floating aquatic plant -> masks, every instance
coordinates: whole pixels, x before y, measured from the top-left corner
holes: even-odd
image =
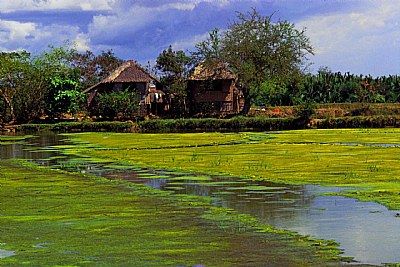
[[[180,171],[226,174],[256,179],[260,179],[293,184],[312,183],[365,187],[400,192],[398,180],[400,176],[400,167],[397,163],[398,147],[392,146],[372,146],[368,144],[400,144],[400,129],[367,129],[307,130],[286,131],[266,133],[231,133],[165,134],[127,134],[105,133],[83,133],[67,135],[75,142],[91,143],[91,145],[110,149],[103,150],[89,149],[76,149],[76,153],[120,160],[121,150],[125,152],[124,158],[132,164]],[[368,199],[374,199],[392,208],[400,208],[400,198],[393,194],[385,196],[373,192]],[[367,193],[364,189],[358,196],[367,198]],[[350,145],[355,143],[363,145],[358,146]]]

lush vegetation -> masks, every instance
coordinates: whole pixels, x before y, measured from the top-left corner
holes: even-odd
[[[120,122],[116,121],[110,122],[99,122],[84,121],[80,122],[63,122],[47,124],[40,123],[36,124],[27,124],[19,125],[13,128],[20,132],[29,132],[34,133],[40,131],[46,131],[48,130],[58,132],[63,132],[86,131],[100,131],[123,132],[132,132],[136,131],[136,124],[129,122]]]
[[[58,118],[66,114],[72,115],[86,111],[86,97],[82,93],[83,90],[99,81],[106,76],[124,61],[115,57],[111,51],[105,52],[98,56],[95,56],[89,52],[85,54],[80,54],[69,45],[58,47],[49,47],[49,49],[38,55],[33,56],[27,52],[0,52],[0,122],[6,123],[39,121],[39,119],[50,119]]]
[[[392,110],[387,108],[364,108],[360,110],[356,109],[352,111],[360,115],[354,116],[350,114],[345,116],[335,117],[335,113],[344,113],[343,109],[339,108],[326,111],[326,109],[317,109],[317,113],[311,113],[309,109],[300,109],[293,111],[293,107],[282,107],[280,108],[273,108],[272,111],[268,109],[260,114],[255,111],[253,112],[259,115],[253,116],[246,116],[234,117],[230,119],[207,118],[197,119],[193,118],[185,119],[167,119],[147,120],[129,121],[123,122],[115,121],[93,122],[89,120],[85,120],[80,122],[63,122],[47,124],[24,124],[9,128],[5,128],[14,131],[30,133],[45,130],[49,130],[57,132],[95,131],[155,133],[198,132],[213,132],[218,131],[227,132],[250,131],[269,131],[303,129],[312,128],[317,129],[352,128],[371,128],[400,127],[400,122],[399,109]],[[359,114],[359,112],[366,112],[370,115],[367,116]],[[279,109],[279,113],[274,111]],[[371,115],[375,113],[379,115]]]
[[[348,191],[347,195],[363,199],[374,200],[394,209],[400,209],[399,167],[396,163],[400,142],[398,129],[380,129],[350,130],[313,130],[287,131],[268,133],[233,133],[225,134],[219,133],[185,134],[140,134],[84,133],[70,136],[75,140],[84,143],[96,144],[104,148],[100,150],[82,145],[74,149],[73,153],[95,155],[99,157],[120,160],[127,160],[133,164],[189,171],[212,172],[289,183],[313,183],[342,186],[356,186],[357,190]]]
[[[0,239],[0,258],[2,265],[13,266],[27,265],[34,266],[178,266],[260,266],[268,262],[268,266],[320,266],[324,265],[340,266],[336,244],[319,240],[312,240],[288,232],[276,231],[267,225],[261,224],[249,216],[237,214],[232,210],[210,206],[210,198],[168,194],[148,187],[75,174],[66,173],[9,161],[0,160],[1,182],[0,198],[2,205],[0,222],[4,225]]]

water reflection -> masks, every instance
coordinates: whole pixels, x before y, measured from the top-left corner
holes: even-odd
[[[306,211],[308,216],[296,216],[294,220],[282,220],[279,223],[282,228],[293,230],[302,234],[307,234],[313,236],[318,236],[324,239],[331,239],[338,240],[343,248],[345,248],[345,255],[355,257],[355,259],[365,263],[378,264],[392,262],[400,262],[400,248],[399,244],[400,236],[400,231],[398,231],[400,224],[400,219],[396,217],[396,211],[390,211],[385,207],[376,203],[368,202],[361,202],[354,199],[335,196],[319,196],[312,199],[311,209]]]
[[[105,166],[100,164],[74,165],[65,164],[66,159],[59,159],[60,153],[51,149],[47,149],[37,152],[36,147],[49,147],[63,142],[61,137],[57,135],[42,135],[29,140],[29,144],[22,145],[18,144],[0,146],[0,154],[2,158],[21,158],[34,160],[43,165],[60,167],[60,161],[64,162],[63,167],[76,171],[88,172],[111,179],[118,179],[147,185],[162,190],[172,191],[176,193],[214,197],[214,205],[231,208],[243,213],[254,216],[279,229],[286,229],[317,238],[334,240],[340,244],[345,256],[349,256],[362,263],[376,264],[400,262],[400,246],[398,242],[400,238],[400,218],[395,216],[398,211],[391,211],[379,204],[368,202],[360,202],[354,199],[334,196],[316,196],[323,192],[343,190],[339,188],[328,188],[311,185],[291,185],[245,180],[236,177],[206,176],[202,174],[179,174],[161,170],[134,168],[130,170],[118,170],[109,165]]]
[[[14,251],[4,250],[5,249],[0,249],[0,259],[13,256],[16,255]]]
[[[14,158],[19,159],[25,159],[32,160],[41,165],[49,166],[53,164],[54,162],[49,161],[49,159],[61,153],[57,153],[53,150],[48,150],[44,149],[38,150],[38,148],[50,148],[50,147],[60,143],[64,139],[59,135],[50,132],[48,133],[43,133],[39,135],[29,139],[24,142],[16,142],[12,144],[4,145],[0,145],[0,159],[10,159]]]
[[[146,178],[140,179],[140,173],[133,172],[116,173],[112,172],[103,175],[111,179],[122,179],[145,184],[159,189],[194,195],[215,196],[215,205],[236,209],[240,213],[244,213],[260,218],[265,222],[279,229],[286,229],[317,238],[338,241],[344,251],[344,256],[349,256],[362,263],[369,264],[376,264],[400,262],[400,247],[398,243],[400,239],[400,218],[396,217],[397,211],[390,211],[385,207],[379,204],[371,202],[361,202],[355,199],[336,196],[315,196],[325,192],[336,192],[344,188],[326,188],[313,185],[290,185],[241,180],[237,183],[239,178],[210,176],[211,180],[207,182],[185,180],[185,176],[172,175],[172,179]],[[147,170],[155,175],[161,174],[154,170]],[[251,190],[258,187],[265,190]]]

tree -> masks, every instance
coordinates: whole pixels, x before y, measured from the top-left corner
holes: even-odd
[[[72,56],[70,64],[71,67],[79,70],[81,88],[85,89],[94,85],[99,82],[110,74],[121,65],[125,61],[115,56],[112,50],[103,51],[98,55],[94,54],[89,50],[84,53],[75,52]]]
[[[114,92],[103,94],[98,94],[98,105],[96,109],[92,110],[92,115],[99,116],[108,119],[113,119],[118,116],[121,119],[130,119],[135,116],[138,112],[139,108],[139,102],[137,99],[137,92],[129,90],[129,88],[119,92]]]
[[[25,77],[27,76],[29,65],[30,54],[25,51],[20,52],[14,52],[8,53],[4,52],[0,53],[0,94],[5,104],[7,110],[3,110],[4,115],[3,116],[5,120],[6,114],[9,115],[9,120],[8,122],[12,124],[16,121],[17,117],[16,117],[13,98],[18,95],[19,91],[23,88],[23,82]]]
[[[186,86],[185,81],[187,77],[191,64],[191,58],[185,54],[183,50],[174,51],[170,45],[169,48],[160,53],[156,60],[156,69],[162,72],[161,79],[162,83],[170,88],[171,92],[179,95],[184,96],[186,92],[185,91]]]
[[[294,24],[287,21],[282,21],[272,22],[272,15],[268,16],[263,16],[258,13],[256,9],[252,9],[249,13],[242,13],[238,12],[236,20],[229,24],[227,30],[223,32],[215,30],[210,33],[208,39],[196,45],[196,50],[192,54],[195,59],[200,60],[211,68],[216,64],[223,62],[233,68],[237,74],[237,84],[242,90],[245,100],[245,105],[243,113],[247,113],[250,108],[252,98],[260,91],[256,90],[264,81],[270,81],[277,84],[292,87],[300,80],[307,66],[307,55],[313,54],[313,49],[310,44],[309,38],[305,34],[305,30],[300,30],[296,29]]]
[[[221,31],[217,28],[216,28],[209,32],[209,35],[207,39],[195,45],[196,50],[191,53],[193,60],[198,63],[203,62],[207,63],[207,65],[213,65],[213,64],[217,65],[221,62],[222,58],[222,49],[223,49],[221,41],[223,37]]]
[[[178,113],[180,114],[185,111],[186,88],[187,87],[186,80],[188,76],[189,71],[191,67],[191,58],[185,54],[183,50],[174,51],[170,45],[167,50],[163,50],[157,58],[155,68],[161,72],[161,76],[160,80],[162,84],[163,84],[169,88],[169,92],[174,95],[175,102],[171,105],[172,113]]]
[[[83,97],[79,89],[79,80],[80,78],[78,70],[70,65],[76,50],[67,45],[58,47],[49,46],[49,50],[42,53],[32,60],[32,64],[37,72],[36,83],[37,83],[36,87],[40,88],[41,87],[45,94],[45,100],[46,104],[44,113],[47,117],[54,118],[64,113],[72,113],[77,111],[80,105],[77,105]]]

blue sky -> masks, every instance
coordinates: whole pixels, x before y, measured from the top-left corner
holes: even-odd
[[[112,49],[117,56],[124,59],[134,59],[145,66],[148,61],[153,63],[160,52],[171,44],[173,49],[192,50],[195,44],[205,39],[209,31],[215,28],[225,29],[230,21],[234,20],[236,11],[247,12],[254,6],[260,14],[267,15],[274,13],[274,18],[292,21],[298,29],[306,28],[306,33],[315,49],[315,55],[310,57],[311,71],[315,71],[323,65],[335,71],[377,76],[400,74],[400,0],[394,0],[67,0],[14,0],[10,1],[0,0],[0,51],[8,52],[22,49],[35,53],[43,52],[49,45],[60,46],[67,40],[74,42],[79,51],[90,50],[97,54],[103,50]]]

